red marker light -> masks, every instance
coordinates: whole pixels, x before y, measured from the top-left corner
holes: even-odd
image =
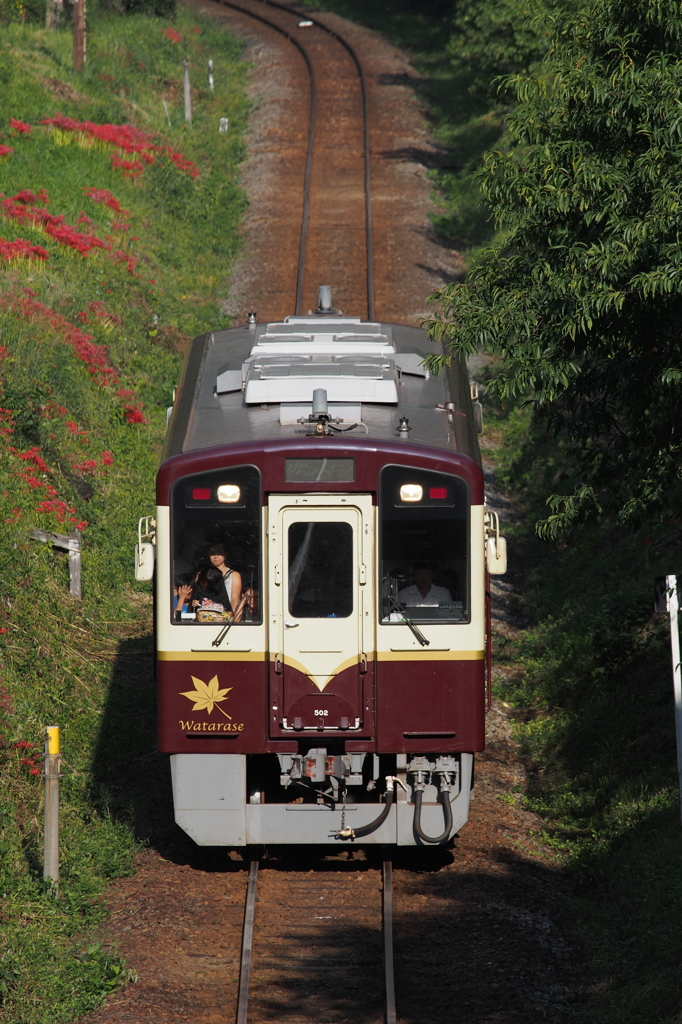
[[[211,488],[194,488],[192,492],[192,496],[193,500],[210,500],[212,495]]]
[[[433,487],[429,489],[429,499],[447,499],[447,488],[441,487]]]

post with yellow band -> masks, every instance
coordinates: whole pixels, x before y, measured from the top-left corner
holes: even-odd
[[[45,814],[44,837],[44,860],[43,877],[46,882],[50,882],[57,893],[59,885],[59,805],[60,749],[60,727],[51,726],[46,728],[45,757]]]

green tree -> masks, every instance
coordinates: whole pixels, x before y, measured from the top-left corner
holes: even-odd
[[[506,106],[513,102],[513,93],[500,78],[525,71],[541,60],[549,48],[556,25],[567,13],[575,8],[577,0],[463,0],[456,4],[452,24],[452,32],[447,49],[455,69],[466,69],[470,77],[469,92],[474,96]]]
[[[504,356],[506,371],[493,385],[504,395],[526,394],[545,423],[562,437],[578,478],[571,494],[550,496],[551,513],[541,528],[548,535],[595,512],[609,512],[623,522],[671,512],[679,495],[682,460],[682,248],[679,241],[682,210],[682,0],[588,0],[572,21],[558,32],[545,59],[530,72],[511,79],[519,103],[509,120],[510,150],[490,153],[481,175],[482,191],[504,234],[504,242],[487,252],[464,284],[450,284],[437,294],[441,307],[428,324],[433,335],[444,338],[447,352],[467,353],[485,345]]]

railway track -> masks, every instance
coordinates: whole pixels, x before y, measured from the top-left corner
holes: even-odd
[[[260,23],[285,37],[300,56],[307,80],[307,97],[299,97],[308,130],[300,130],[296,153],[283,154],[283,159],[298,166],[300,194],[296,209],[285,210],[284,219],[298,224],[298,231],[283,232],[282,262],[287,268],[289,295],[282,312],[302,314],[316,307],[319,284],[333,284],[334,302],[338,307],[371,320],[374,316],[374,266],[370,156],[370,129],[367,84],[363,66],[354,48],[342,36],[314,17],[304,15],[274,0],[215,0],[218,4]]]
[[[382,873],[375,870],[358,871],[348,862],[337,865],[338,870],[287,872],[261,870],[256,859],[250,865],[244,917],[236,1024],[264,1024],[270,1022],[293,1024],[338,1024],[357,1017],[360,1005],[363,1020],[396,1024],[393,954],[393,893],[391,861],[384,861]]]

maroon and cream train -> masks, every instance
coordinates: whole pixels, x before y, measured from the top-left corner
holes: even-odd
[[[474,752],[482,750],[489,679],[486,571],[504,572],[505,553],[495,514],[486,510],[473,404],[465,368],[460,363],[436,377],[422,363],[432,348],[421,330],[400,325],[367,322],[321,310],[314,315],[231,329],[195,338],[177,391],[158,480],[156,517],[140,523],[136,578],[150,579],[155,561],[159,747],[170,754],[176,821],[198,844],[209,845],[353,842],[406,845],[447,842],[467,820]],[[177,609],[177,592],[210,565],[209,549],[219,544],[246,600],[230,595],[235,611],[206,610],[200,594]]]

